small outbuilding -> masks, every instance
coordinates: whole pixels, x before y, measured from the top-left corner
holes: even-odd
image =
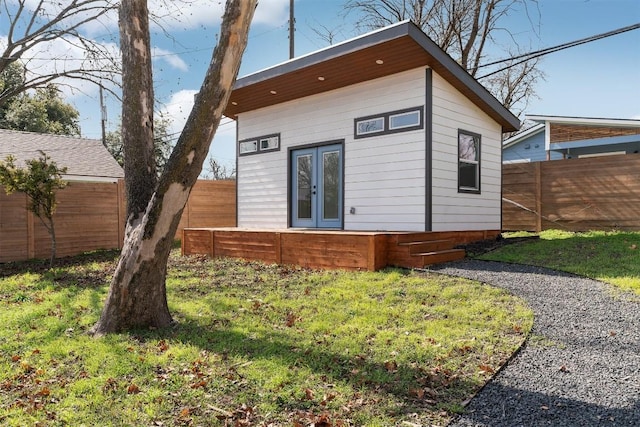
[[[285,62],[236,80],[225,115],[237,121],[237,230],[185,230],[185,253],[205,253],[311,266],[376,269],[389,265],[413,267],[463,257],[465,251],[453,248],[455,244],[497,236],[501,230],[501,195],[502,133],[518,130],[520,121],[414,24],[405,21]]]

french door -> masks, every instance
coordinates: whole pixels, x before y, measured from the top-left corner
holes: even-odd
[[[338,144],[295,150],[291,151],[291,227],[326,228],[342,228],[343,220],[343,149],[342,144]]]

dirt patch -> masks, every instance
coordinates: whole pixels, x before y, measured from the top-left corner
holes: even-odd
[[[457,248],[465,249],[468,257],[476,257],[481,255],[511,244],[524,242],[528,241],[539,240],[539,236],[513,237],[505,238],[500,235],[495,239],[489,239],[457,246]]]

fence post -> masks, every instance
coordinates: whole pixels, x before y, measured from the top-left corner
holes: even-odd
[[[27,253],[28,259],[32,259],[36,257],[35,236],[34,214],[26,207],[26,211],[27,231]],[[29,206],[28,205],[28,199],[25,195],[26,206]]]
[[[542,230],[542,201],[541,178],[541,162],[535,162],[535,180],[536,218],[536,232],[540,233]]]

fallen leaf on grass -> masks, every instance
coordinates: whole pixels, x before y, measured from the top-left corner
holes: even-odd
[[[293,327],[298,319],[298,317],[293,313],[288,313],[286,317],[286,326],[289,327]]]
[[[108,378],[103,386],[103,391],[115,391],[118,389],[118,385],[116,380],[112,378]]]
[[[479,364],[479,368],[482,373],[491,374],[495,373],[495,370],[490,366],[485,364],[481,364],[480,366]]]
[[[195,383],[191,385],[190,386],[191,389],[196,389],[205,387],[207,385],[207,381],[203,380],[200,381]]]
[[[394,361],[385,361],[384,364],[386,370],[391,373],[397,372],[397,367],[398,369],[397,363]]]
[[[305,400],[313,400],[314,396],[314,392],[311,389],[307,388],[304,390],[305,394]]]
[[[45,387],[44,386],[41,390],[36,393],[36,396],[40,396],[45,397],[50,395],[50,391],[49,388]]]
[[[135,394],[140,393],[141,390],[139,388],[136,384],[133,383],[128,386],[127,391],[128,394]]]
[[[158,344],[157,346],[158,350],[162,353],[167,351],[169,349],[169,345],[167,344],[165,340],[161,340]]]

